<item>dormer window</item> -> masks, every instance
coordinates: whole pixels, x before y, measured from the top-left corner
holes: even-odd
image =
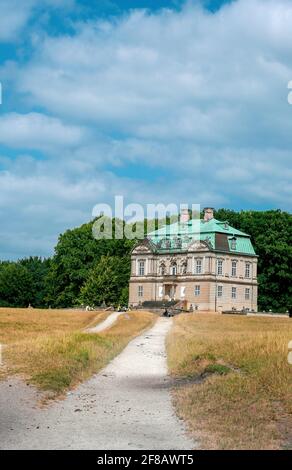
[[[231,250],[236,250],[237,246],[237,241],[236,237],[232,237],[231,242]]]

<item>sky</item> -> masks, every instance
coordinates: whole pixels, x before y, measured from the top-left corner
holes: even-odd
[[[153,0],[0,0],[0,80],[2,87],[2,102],[0,109],[0,259],[16,259],[31,255],[50,256],[61,232],[91,220],[93,207],[99,203],[112,203],[115,195],[124,195],[126,203],[190,203],[241,210],[291,209],[292,106],[288,102],[288,84],[292,79],[292,0],[181,1]]]

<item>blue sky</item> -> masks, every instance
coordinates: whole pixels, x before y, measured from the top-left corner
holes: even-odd
[[[288,0],[181,1],[153,0],[119,1],[101,0],[0,0],[0,79],[3,89],[0,110],[0,259],[12,259],[32,255],[49,256],[60,232],[90,220],[94,204],[112,201],[115,194],[124,195],[126,202],[151,203],[191,203],[238,209],[255,209],[280,208],[291,212],[291,183],[292,107],[287,102],[288,82],[292,80],[291,41],[292,2]]]

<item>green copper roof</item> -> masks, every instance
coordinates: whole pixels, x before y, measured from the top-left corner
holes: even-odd
[[[249,235],[230,226],[227,222],[223,222],[213,218],[208,221],[193,219],[186,223],[177,222],[170,225],[166,225],[155,231],[149,233],[147,237],[156,247],[158,252],[171,252],[186,251],[188,246],[192,241],[197,240],[205,241],[209,244],[210,248],[216,251],[224,251],[232,253],[254,255],[256,255],[250,239]]]

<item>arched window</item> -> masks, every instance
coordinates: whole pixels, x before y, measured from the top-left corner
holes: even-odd
[[[173,275],[177,275],[177,264],[175,263],[173,263],[170,268],[170,274]]]
[[[183,261],[181,265],[181,274],[186,274],[187,270],[187,261]]]

